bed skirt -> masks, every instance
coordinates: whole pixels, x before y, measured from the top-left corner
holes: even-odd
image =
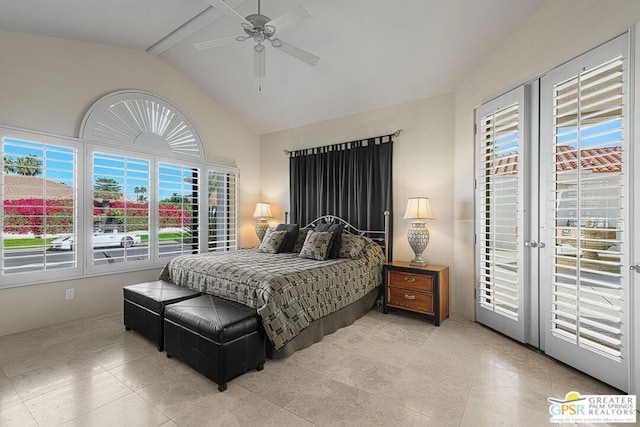
[[[310,346],[315,343],[321,341],[324,336],[332,333],[343,327],[350,325],[373,308],[378,298],[381,287],[378,286],[363,297],[349,305],[317,320],[310,322],[309,326],[298,335],[279,350],[275,350],[271,342],[267,339],[267,357],[274,359],[279,359],[288,357],[297,351]]]

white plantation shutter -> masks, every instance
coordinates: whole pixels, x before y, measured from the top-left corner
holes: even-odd
[[[159,162],[157,166],[158,210],[158,257],[163,258],[172,257],[183,254],[199,253],[200,236],[200,199],[201,183],[200,168],[183,165]]]
[[[623,68],[625,63],[621,55],[553,85],[553,168],[551,182],[555,204],[551,212],[555,235],[554,267],[552,277],[551,326],[554,336],[618,360],[621,356],[623,308],[622,262],[626,248],[626,231],[624,217],[624,179],[625,171],[623,135],[625,125]]]
[[[124,90],[110,93],[95,102],[87,112],[80,127],[80,138],[84,140],[126,149],[132,148],[134,143],[136,148],[150,153],[173,156],[170,158],[199,159],[204,158],[202,143],[195,128],[187,117],[172,103],[151,93],[134,90]]]
[[[478,251],[479,303],[481,308],[516,321],[521,318],[520,307],[520,288],[521,258],[519,230],[520,224],[521,197],[519,183],[521,169],[520,142],[521,138],[520,113],[520,103],[514,103],[480,118],[478,124],[479,147],[477,184],[478,212],[478,228],[477,237]]]
[[[216,251],[237,250],[239,245],[238,234],[238,170],[219,167],[209,167],[208,174],[208,251]]]
[[[92,199],[93,221],[91,233],[86,236],[90,243],[93,266],[104,266],[110,268],[115,264],[138,262],[150,259],[149,233],[150,215],[149,201],[150,181],[150,160],[131,156],[94,151],[92,157]]]
[[[1,226],[2,238],[0,244],[2,277],[0,284],[26,282],[63,275],[77,274],[79,268],[78,253],[74,247],[67,251],[50,250],[50,243],[59,237],[77,240],[79,223],[78,216],[78,191],[77,166],[79,150],[71,141],[51,136],[43,136],[0,128],[0,139],[2,144],[3,164],[1,185],[2,193]]]
[[[79,139],[69,138],[0,126],[0,143],[3,153],[3,171],[0,175],[1,204],[0,209],[0,287],[45,282],[161,266],[174,256],[209,251],[238,249],[238,170],[232,167],[207,165],[202,144],[195,128],[176,106],[152,94],[138,91],[118,91],[101,98],[87,112],[81,124]]]

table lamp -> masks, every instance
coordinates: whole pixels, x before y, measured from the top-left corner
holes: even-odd
[[[412,221],[407,233],[408,242],[415,255],[414,259],[409,264],[419,266],[424,266],[426,263],[422,257],[422,254],[427,247],[429,242],[429,233],[424,220],[434,220],[433,216],[428,198],[424,197],[408,198],[406,211],[404,215],[404,219],[411,219]]]
[[[269,203],[261,202],[257,202],[253,217],[258,219],[255,228],[256,233],[260,241],[262,241],[269,227],[269,225],[266,220],[268,218],[272,218],[272,215]]]

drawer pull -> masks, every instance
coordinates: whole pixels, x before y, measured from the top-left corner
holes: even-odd
[[[413,300],[417,297],[414,295],[410,295],[406,294],[404,295],[405,299],[412,300]]]
[[[403,279],[407,282],[411,283],[415,282],[416,279],[412,277],[406,277]]]

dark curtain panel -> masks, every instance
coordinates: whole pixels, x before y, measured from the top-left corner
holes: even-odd
[[[304,226],[320,216],[331,214],[341,217],[356,227],[363,230],[384,230],[384,210],[392,211],[392,159],[393,135],[381,137],[294,152],[290,154],[290,188],[291,222]]]

